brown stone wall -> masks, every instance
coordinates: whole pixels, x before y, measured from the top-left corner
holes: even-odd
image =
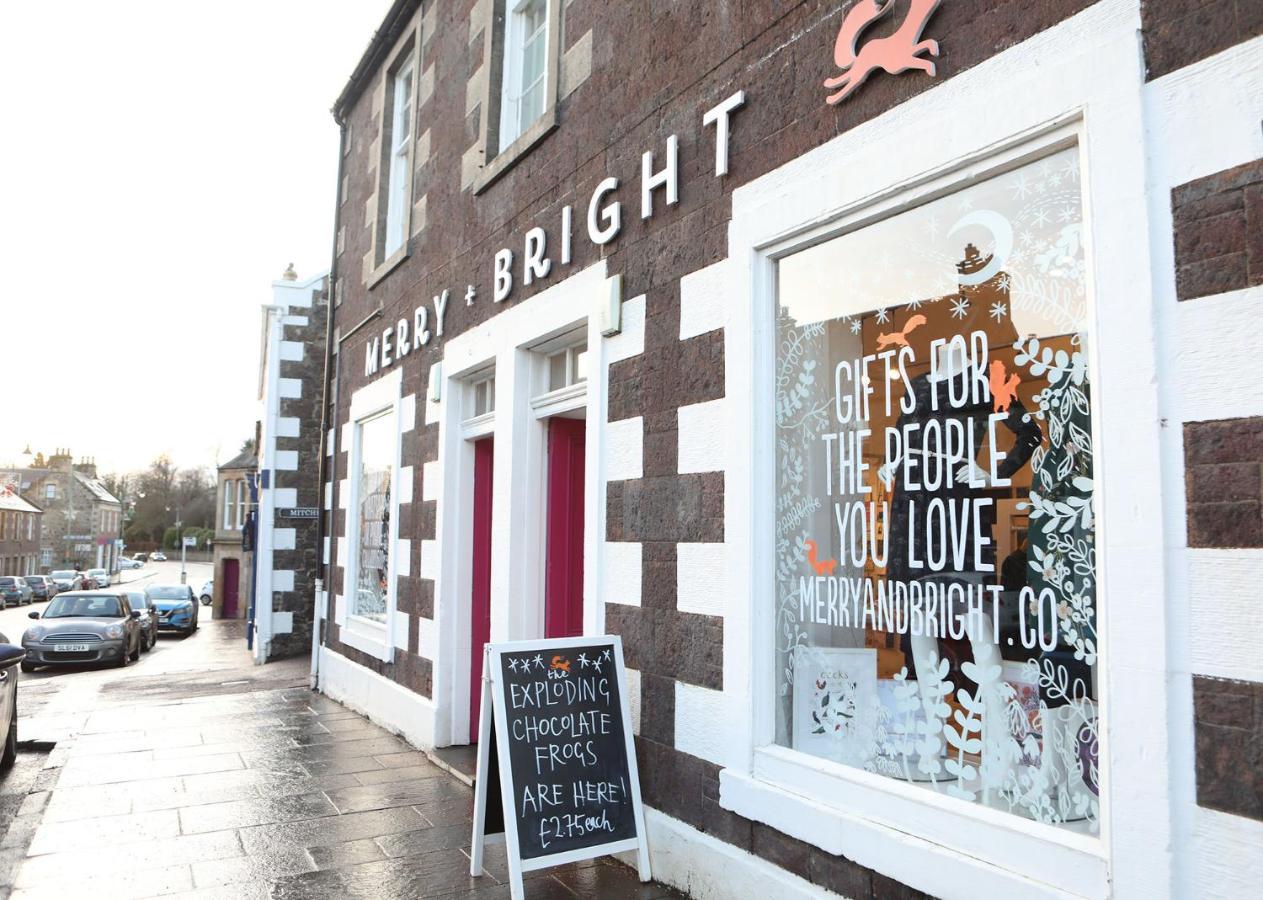
[[[1256,0],[1142,0],[1142,21],[1148,78],[1158,78],[1263,33],[1263,4]]]
[[[1185,468],[1188,546],[1198,548],[1263,548],[1263,418],[1250,418],[1186,423],[1184,427]]]
[[[1185,300],[1263,284],[1263,159],[1181,185],[1172,192],[1178,299]]]
[[[1194,676],[1193,682],[1195,717],[1196,769],[1197,801],[1199,805],[1263,821],[1263,683]]]

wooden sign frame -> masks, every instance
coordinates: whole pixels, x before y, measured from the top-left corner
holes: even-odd
[[[479,718],[478,751],[470,874],[476,877],[483,874],[483,844],[505,840],[512,900],[524,900],[523,873],[606,855],[636,850],[639,879],[644,883],[651,879],[647,838],[634,743],[621,638],[615,634],[486,644],[483,656],[482,699]],[[504,691],[494,689],[502,668],[503,655],[606,644],[612,645],[616,671],[636,833],[636,837],[522,860],[514,803],[515,791],[509,747],[508,719]],[[488,836],[485,832],[489,794],[491,742],[496,742],[499,793],[503,811],[504,834]]]

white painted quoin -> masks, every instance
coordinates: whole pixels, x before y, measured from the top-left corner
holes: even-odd
[[[1182,423],[1263,414],[1263,338],[1256,324],[1260,287],[1184,304],[1176,302],[1170,194],[1177,185],[1263,157],[1263,38],[1254,38],[1162,78],[1146,81],[1136,0],[1104,0],[733,190],[726,258],[680,279],[679,340],[721,331],[725,355],[723,397],[677,409],[678,473],[723,473],[723,541],[678,543],[677,610],[723,620],[723,690],[674,682],[674,749],[719,767],[718,803],[723,809],[936,897],[1253,897],[1263,879],[1263,823],[1201,807],[1196,802],[1191,674],[1263,681],[1257,645],[1263,553],[1187,549]],[[1056,827],[807,755],[777,744],[774,699],[775,486],[774,397],[776,261],[786,255],[1067,148],[1076,154],[1081,180],[1091,357],[1100,657],[1100,833]],[[340,401],[350,417],[330,430],[325,509],[345,511],[347,525],[326,537],[326,562],[345,573],[344,589],[327,603],[342,643],[384,665],[412,651],[431,665],[428,698],[323,643],[318,649],[319,688],[425,749],[469,742],[474,440],[494,437],[490,641],[543,636],[546,416],[563,412],[586,418],[583,632],[603,634],[609,605],[643,606],[642,546],[606,540],[607,484],[643,477],[645,428],[639,416],[608,422],[610,367],[645,353],[646,297],[622,295],[622,281],[605,259],[579,268],[559,247],[541,272],[545,244],[529,230],[486,258],[482,296],[454,286],[445,299],[417,298],[405,327],[379,322],[367,355],[346,353],[344,363],[373,377]],[[400,450],[393,468],[394,526],[384,622],[357,617],[345,594],[355,584],[357,425],[386,411],[395,416],[401,449],[415,428],[438,426],[438,459],[423,462]],[[650,807],[646,814],[654,876],[704,898],[818,897],[825,893],[808,879]],[[617,196],[622,216],[653,216],[672,200],[674,162],[675,145],[646,149],[645,188],[584,195],[564,215],[575,239],[602,243],[602,210]],[[505,302],[524,276],[548,285],[464,331],[385,362],[382,341],[441,323],[448,304]],[[547,353],[578,335],[587,343],[587,380],[584,389],[547,397]],[[436,503],[436,535],[414,548],[397,528],[419,502]],[[434,581],[432,618],[398,608],[400,579]],[[705,174],[721,178],[733,160],[711,157],[714,119],[699,129]],[[633,730],[640,733],[641,674],[627,670]],[[494,383],[494,409],[473,415],[474,393]],[[761,102],[754,89],[743,92],[732,130]],[[1231,382],[1221,372],[1225,353],[1237,361]],[[412,496],[416,468],[421,466],[422,496]]]

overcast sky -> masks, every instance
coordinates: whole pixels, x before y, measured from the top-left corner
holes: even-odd
[[[329,109],[389,6],[389,0],[231,0],[203,4],[150,0],[7,3],[0,28],[0,97],[4,98],[5,138],[0,144],[2,285],[0,363],[0,466],[23,462],[22,451],[69,447],[76,456],[94,456],[103,471],[136,470],[164,451],[183,467],[226,462],[254,430],[261,303],[270,302],[270,285],[291,261],[303,279],[329,268],[339,135]]]

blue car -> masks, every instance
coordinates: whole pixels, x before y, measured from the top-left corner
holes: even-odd
[[[178,584],[156,584],[146,587],[145,592],[148,599],[152,601],[158,612],[158,631],[178,631],[188,636],[198,628],[198,609],[195,596],[191,586]]]

